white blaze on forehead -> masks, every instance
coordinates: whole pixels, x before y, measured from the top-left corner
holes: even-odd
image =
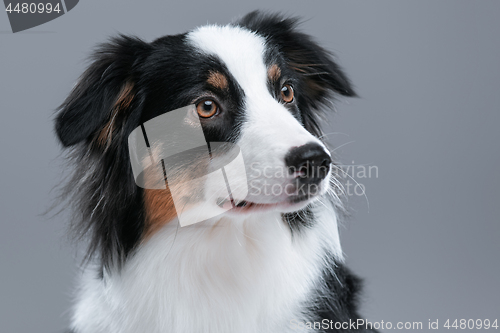
[[[248,30],[239,27],[229,26],[218,26],[213,25],[201,27],[193,31],[188,34],[188,40],[197,48],[204,53],[217,56],[225,65],[245,92],[250,92],[260,88],[266,88],[265,83],[267,80],[267,70],[264,61],[265,39],[262,37]]]

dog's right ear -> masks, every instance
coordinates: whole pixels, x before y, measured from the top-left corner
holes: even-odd
[[[150,45],[137,38],[120,35],[99,46],[92,58],[92,64],[82,75],[70,94],[58,110],[55,127],[58,138],[65,147],[69,147],[85,140],[99,140],[105,144],[111,137],[118,120],[127,118],[122,114],[129,112],[135,95],[134,86],[138,75],[136,68],[149,53]]]
[[[282,15],[265,13],[259,11],[255,11],[248,14],[237,23],[266,37],[266,41],[278,47],[279,51],[283,54],[289,65],[302,79],[302,95],[313,108],[317,108],[321,104],[327,101],[329,96],[333,93],[345,96],[355,97],[356,94],[348,78],[341,68],[334,60],[332,54],[323,48],[313,40],[313,38],[297,30],[297,25],[299,21],[297,18],[286,18]]]

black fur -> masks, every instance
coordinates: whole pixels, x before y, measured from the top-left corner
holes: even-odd
[[[331,262],[330,267],[323,272],[323,278],[328,290],[327,294],[318,291],[321,296],[317,299],[316,306],[312,307],[318,321],[326,319],[335,323],[346,323],[355,322],[359,319],[364,319],[358,314],[359,301],[359,297],[362,287],[362,281],[356,276],[345,266],[339,263]],[[364,327],[360,327],[356,330],[350,329],[352,326],[346,329],[335,329],[335,325],[329,325],[334,328],[325,330],[323,332],[362,332],[367,333],[371,332],[376,333],[377,330]]]
[[[127,141],[127,137],[139,121],[145,97],[137,86],[140,75],[139,65],[151,50],[151,46],[136,38],[120,36],[100,46],[94,54],[92,63],[61,107],[56,120],[56,132],[62,144],[66,147],[73,146],[72,157],[76,165],[76,169],[64,192],[80,217],[71,223],[75,233],[80,237],[89,234],[88,259],[96,255],[101,260],[102,266],[109,268],[113,262],[120,265],[139,240],[143,229],[142,190],[135,185],[129,160]],[[111,140],[104,146],[98,144],[97,137],[112,116],[113,106],[124,86],[130,82],[134,85],[134,98],[129,107],[118,112],[114,121]]]

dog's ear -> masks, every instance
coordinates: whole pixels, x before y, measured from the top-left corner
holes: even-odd
[[[149,45],[137,38],[120,35],[99,46],[92,57],[92,64],[82,75],[70,94],[58,110],[55,127],[56,132],[62,144],[66,147],[74,145],[85,140],[94,141],[104,145],[109,144],[118,122],[126,117],[133,101],[135,93],[136,67],[141,63],[141,59],[148,53]]]
[[[266,37],[268,44],[277,46],[281,54],[283,54],[291,68],[299,74],[303,82],[302,87],[310,105],[315,108],[329,96],[331,92],[346,96],[356,96],[356,95],[349,80],[340,67],[332,60],[334,56],[314,42],[311,37],[296,30],[298,19],[294,18],[283,18],[281,15],[265,14],[255,11],[248,14],[237,23]]]

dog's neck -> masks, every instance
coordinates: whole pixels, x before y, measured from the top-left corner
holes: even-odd
[[[94,274],[87,274],[83,281],[81,298],[76,313],[74,323],[82,326],[99,324],[105,331],[93,326],[81,332],[136,332],[141,331],[153,333],[182,331],[193,332],[282,332],[284,327],[290,327],[290,320],[308,320],[305,310],[309,306],[306,302],[316,290],[320,277],[326,253],[334,254],[338,260],[341,254],[335,215],[317,216],[311,229],[304,233],[293,233],[283,220],[279,212],[245,217],[221,218],[185,227],[177,227],[177,223],[168,223],[148,241],[140,246],[119,272],[106,273],[102,280],[96,279]],[[111,327],[112,323],[121,323],[119,327]],[[255,318],[260,318],[261,322],[255,322]],[[197,309],[197,313],[192,313],[192,309]]]

